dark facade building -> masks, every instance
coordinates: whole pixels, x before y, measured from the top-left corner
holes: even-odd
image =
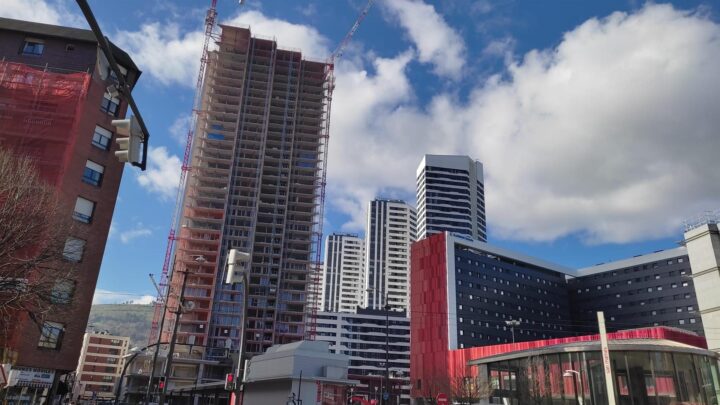
[[[576,329],[586,330],[588,334],[596,331],[596,311],[604,311],[610,331],[641,326],[670,326],[685,329],[703,335],[703,326],[699,311],[687,249],[683,247],[679,247],[577,270],[579,277],[570,279],[568,283],[573,319],[577,321]]]
[[[538,339],[565,338],[597,332],[597,310],[605,313],[607,329],[613,331],[659,326],[669,326],[682,329],[701,337],[707,334],[700,317],[687,248],[683,247],[662,251],[578,270],[570,269],[446,232],[428,237],[413,244],[411,255],[411,374],[413,382],[413,397],[427,394],[423,388],[423,381],[436,380],[457,370],[463,370],[468,359],[463,349],[514,342],[530,342]]]
[[[74,220],[78,234],[68,238],[65,245],[67,262],[77,268],[77,277],[64,302],[42,320],[41,330],[23,314],[19,314],[2,351],[3,362],[12,363],[18,370],[24,368],[56,379],[76,368],[113,213],[123,168],[112,152],[116,149],[110,120],[125,117],[126,103],[112,96],[107,90],[115,81],[91,31],[0,18],[0,147],[31,157],[37,162],[41,177],[56,187],[61,203],[69,209],[63,214]],[[122,67],[129,83],[133,86],[141,73],[126,53],[113,46],[114,57]],[[22,380],[16,382],[16,388],[29,384]],[[49,388],[49,384],[41,384],[41,388]]]

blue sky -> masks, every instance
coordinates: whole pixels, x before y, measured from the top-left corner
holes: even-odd
[[[442,1],[378,0],[339,62],[330,143],[325,231],[362,232],[365,203],[375,196],[403,198],[414,204],[414,174],[423,153],[464,153],[484,161],[485,168],[490,242],[575,268],[676,246],[684,218],[720,206],[720,173],[717,169],[720,120],[720,34],[718,7],[710,2],[645,3],[637,1],[446,0]],[[149,172],[126,168],[98,284],[97,302],[136,300],[154,293],[147,274],[161,272],[174,201],[187,118],[191,108],[207,1],[94,1],[89,1],[106,35],[131,53],[144,73],[133,94],[152,134]],[[314,59],[324,59],[348,31],[365,2],[361,0],[248,1],[241,8],[236,1],[218,0],[218,21],[251,26],[254,34],[276,37],[281,46],[298,47]],[[66,0],[5,0],[0,15],[44,22],[85,26],[74,2]]]

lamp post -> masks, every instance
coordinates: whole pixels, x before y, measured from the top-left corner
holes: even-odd
[[[511,328],[512,340],[513,343],[515,343],[514,327],[519,326],[521,325],[521,321],[517,320],[507,320],[506,319],[505,324]]]
[[[581,405],[582,404],[578,390],[577,379],[580,383],[580,392],[583,392],[584,390],[583,384],[580,372],[573,370],[565,370],[563,374],[564,377],[573,377],[573,386],[575,393],[576,401],[577,405]],[[584,397],[584,392],[583,395]]]
[[[183,311],[184,296],[188,278],[189,270],[186,265],[184,271],[177,270],[183,275],[181,287],[177,303],[177,307],[175,311],[171,311],[175,314],[175,322],[169,342],[169,347],[165,365],[165,369],[163,374],[165,378],[165,383],[160,390],[158,405],[164,405],[171,369],[173,356],[176,343],[176,339],[180,321],[180,317]],[[205,263],[207,261],[204,256],[196,256],[194,260],[199,264]],[[167,300],[165,304],[167,306]]]
[[[250,253],[242,252],[236,249],[230,249],[227,255],[226,263],[227,271],[225,283],[230,284],[242,283],[243,287],[243,310],[240,328],[240,334],[238,360],[237,367],[235,372],[236,378],[236,385],[234,390],[235,398],[235,404],[238,405],[242,404],[241,395],[245,394],[242,386],[244,381],[244,370],[243,365],[245,357],[245,329],[247,321],[249,286],[249,269],[251,257]]]

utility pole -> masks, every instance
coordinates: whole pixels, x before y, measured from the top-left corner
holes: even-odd
[[[177,333],[179,326],[180,317],[182,312],[182,305],[184,298],[184,294],[188,278],[187,275],[188,271],[187,268],[185,270],[180,272],[183,276],[182,284],[176,310],[172,312],[175,314],[175,322],[169,342],[169,348],[165,364],[165,369],[163,375],[165,378],[165,383],[161,389],[159,395],[160,395],[158,403],[160,405],[165,405],[165,398],[171,370],[172,362],[176,341]]]
[[[187,283],[189,270],[185,264],[184,271],[177,270],[183,277],[180,291],[177,303],[177,309],[173,312],[175,315],[175,322],[172,333],[169,340],[169,346],[163,375],[165,379],[165,383],[161,389],[160,389],[158,405],[164,405],[171,369],[173,356],[176,343],[177,333],[179,327],[180,319],[183,309],[185,291]],[[205,256],[196,256],[195,260],[199,265],[206,262]],[[166,298],[166,306],[168,302]]]

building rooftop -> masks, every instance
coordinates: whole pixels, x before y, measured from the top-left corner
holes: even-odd
[[[0,30],[15,31],[42,36],[70,39],[77,41],[86,42],[97,43],[94,33],[91,30],[40,23],[33,22],[0,17]],[[127,69],[136,71],[139,79],[141,72],[130,56],[120,48],[115,45],[108,39],[114,56],[117,62]]]
[[[687,255],[687,249],[684,247],[677,247],[677,248],[662,250],[647,254],[634,256],[634,257],[595,265],[589,267],[581,268],[576,271],[578,276],[584,276],[601,273],[608,271],[635,266],[650,262],[666,260],[677,257]]]
[[[466,247],[493,255],[532,265],[538,267],[558,272],[570,276],[576,276],[575,270],[537,258],[503,248],[491,245],[485,242],[477,241],[471,238],[451,233],[446,232],[448,243],[458,244]]]

